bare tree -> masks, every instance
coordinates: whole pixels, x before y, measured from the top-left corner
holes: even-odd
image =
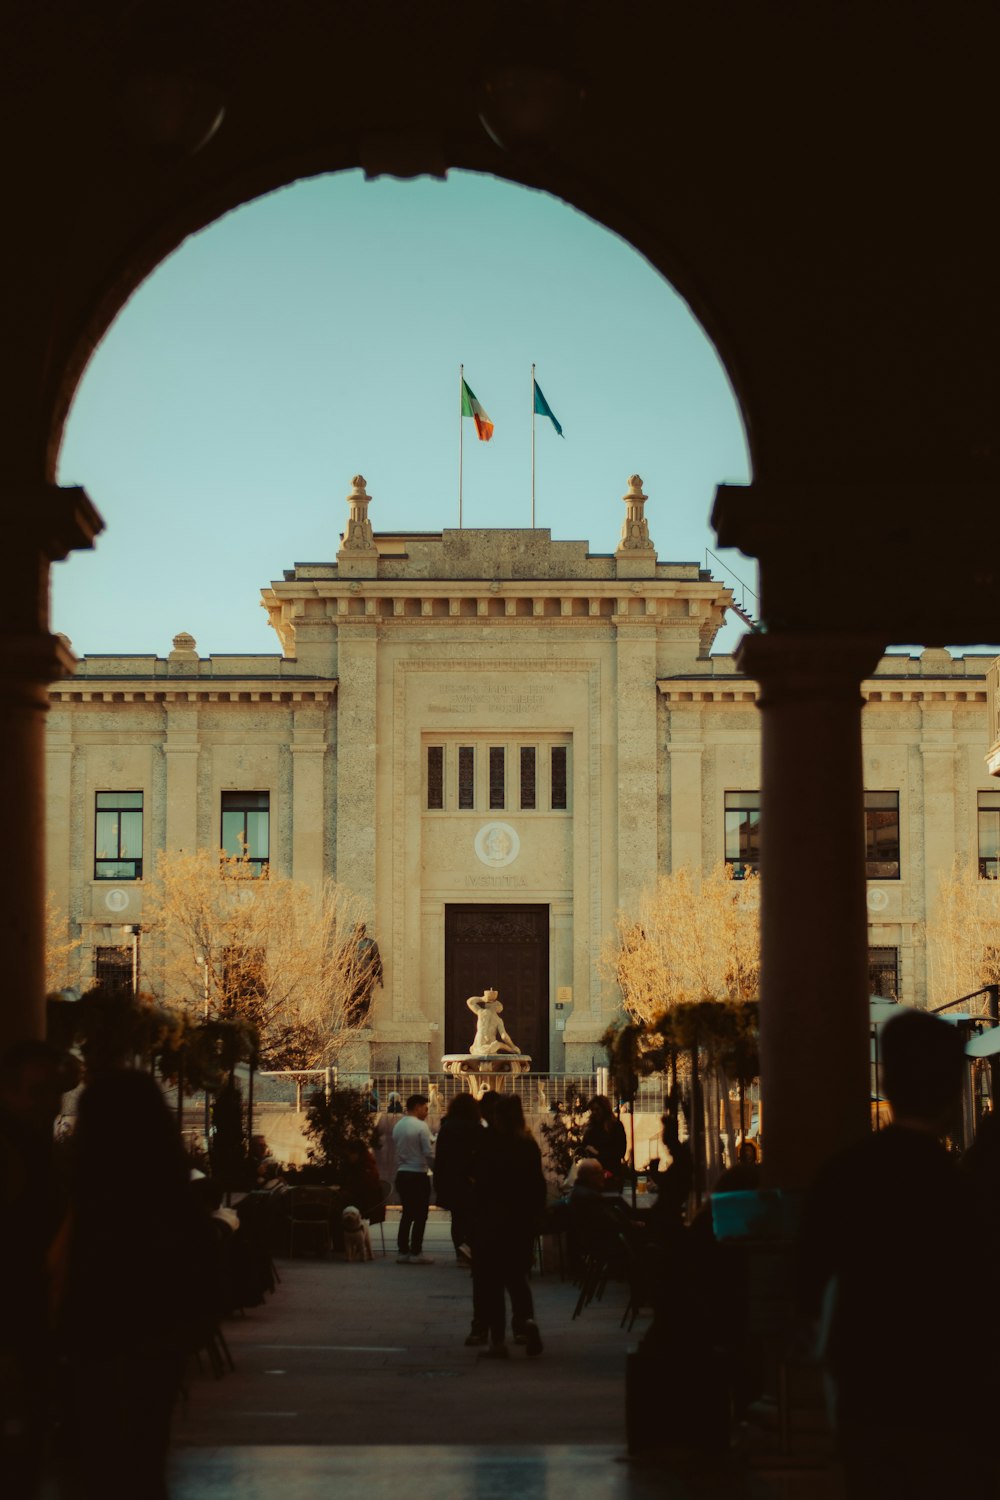
[[[928,1003],[931,1008],[974,992],[986,984],[1000,982],[1000,881],[979,879],[975,872],[965,872],[956,861],[951,871],[940,876],[935,904],[925,928],[928,974]]]
[[[144,901],[144,926],[156,941],[151,987],[165,999],[202,1015],[239,1015],[256,1025],[261,1039],[261,1057],[274,1067],[312,1067],[330,1063],[365,1023],[372,984],[372,946],[364,942],[364,912],[358,899],[345,887],[329,881],[319,889],[272,874],[257,876],[250,861],[206,850],[189,853],[161,853]]]
[[[680,1002],[708,998],[743,1000],[757,998],[759,979],[759,879],[753,874],[734,880],[731,867],[721,863],[708,873],[700,876],[685,867],[658,878],[656,884],[642,893],[635,911],[618,913],[615,936],[605,944],[601,957],[602,972],[617,983],[627,1015],[640,1022],[650,1022]]]

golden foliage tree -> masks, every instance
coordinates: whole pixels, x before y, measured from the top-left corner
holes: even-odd
[[[377,974],[372,970],[373,946],[365,941],[364,913],[357,897],[345,887],[329,881],[320,889],[269,873],[257,876],[250,861],[203,850],[161,854],[144,899],[144,926],[157,948],[152,987],[167,1001],[210,1016],[239,1016],[258,1027],[262,1062],[272,1067],[314,1067],[331,1063],[364,1022]]]
[[[69,986],[73,981],[73,967],[71,956],[80,945],[80,939],[71,939],[68,918],[59,906],[52,891],[47,891],[44,909],[45,939],[44,958],[46,991],[53,992]]]
[[[617,983],[627,1015],[647,1024],[681,1002],[708,998],[744,1001],[757,998],[760,966],[759,927],[759,880],[753,873],[737,881],[730,866],[720,863],[711,872],[700,876],[685,867],[658,878],[656,885],[642,893],[636,911],[617,914],[615,935],[605,945],[601,955],[602,972]]]
[[[926,924],[926,949],[928,969],[928,1004],[932,1008],[976,991],[986,984],[1000,982],[1000,881],[979,879],[976,873],[962,870],[957,861],[952,869],[939,877],[937,896],[933,912]],[[985,997],[980,997],[980,1006],[971,1005],[970,1009],[985,1009]]]

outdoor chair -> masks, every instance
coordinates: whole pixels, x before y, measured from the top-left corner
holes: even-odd
[[[315,1255],[325,1255],[331,1248],[331,1229],[330,1220],[333,1191],[327,1186],[301,1186],[292,1189],[289,1213],[289,1255],[294,1258],[301,1243],[313,1246]]]
[[[648,1243],[641,1233],[633,1230],[622,1233],[625,1272],[628,1288],[628,1298],[619,1326],[624,1327],[628,1318],[628,1332],[632,1329],[637,1316],[644,1311],[652,1311],[654,1307],[658,1276],[662,1252],[658,1246]]]

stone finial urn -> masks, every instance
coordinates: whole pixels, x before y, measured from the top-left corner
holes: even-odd
[[[179,672],[197,670],[198,658],[195,639],[191,634],[182,631],[172,638],[172,649],[167,657],[169,671]]]
[[[653,553],[654,549],[649,535],[648,524],[643,511],[648,498],[643,492],[641,476],[634,474],[629,478],[628,488],[623,498],[626,508],[626,516],[622,527],[621,536],[616,556],[631,552]]]
[[[346,528],[343,534],[340,554],[355,552],[373,553],[376,551],[372,527],[368,517],[368,509],[371,499],[366,490],[366,480],[361,474],[353,476],[351,491],[348,496],[349,514]]]

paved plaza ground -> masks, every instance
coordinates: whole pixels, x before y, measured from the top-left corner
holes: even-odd
[[[446,1214],[432,1211],[425,1248],[435,1259],[433,1266],[396,1265],[394,1218],[386,1223],[386,1256],[382,1257],[378,1227],[373,1230],[376,1260],[352,1264],[336,1258],[278,1261],[282,1284],[262,1306],[226,1323],[224,1330],[238,1370],[217,1381],[207,1372],[195,1378],[177,1434],[180,1444],[448,1444],[596,1443],[625,1445],[624,1383],[626,1351],[635,1345],[645,1320],[630,1333],[619,1327],[627,1296],[625,1286],[613,1285],[573,1321],[577,1289],[553,1272],[532,1280],[536,1314],[546,1344],[541,1358],[530,1359],[515,1345],[507,1362],[489,1360],[464,1344],[471,1316],[471,1277],[455,1263]]]
[[[625,1363],[648,1321],[648,1314],[630,1332],[620,1326],[628,1293],[616,1283],[573,1320],[577,1289],[553,1271],[533,1278],[537,1317],[546,1344],[542,1356],[531,1361],[514,1345],[508,1361],[491,1361],[464,1345],[471,1309],[470,1277],[454,1263],[446,1215],[432,1212],[425,1249],[437,1259],[431,1266],[396,1265],[394,1218],[386,1224],[386,1256],[375,1228],[376,1261],[359,1265],[332,1258],[278,1261],[282,1283],[265,1304],[224,1325],[237,1370],[216,1381],[207,1369],[194,1377],[177,1427],[171,1486],[172,1500],[272,1500],[309,1500],[335,1492],[346,1500],[397,1500],[409,1493],[423,1500],[640,1500],[648,1494],[678,1500],[699,1496],[832,1500],[833,1493],[823,1476],[759,1472],[748,1479],[724,1462],[691,1459],[670,1465],[629,1463],[625,1451]]]

